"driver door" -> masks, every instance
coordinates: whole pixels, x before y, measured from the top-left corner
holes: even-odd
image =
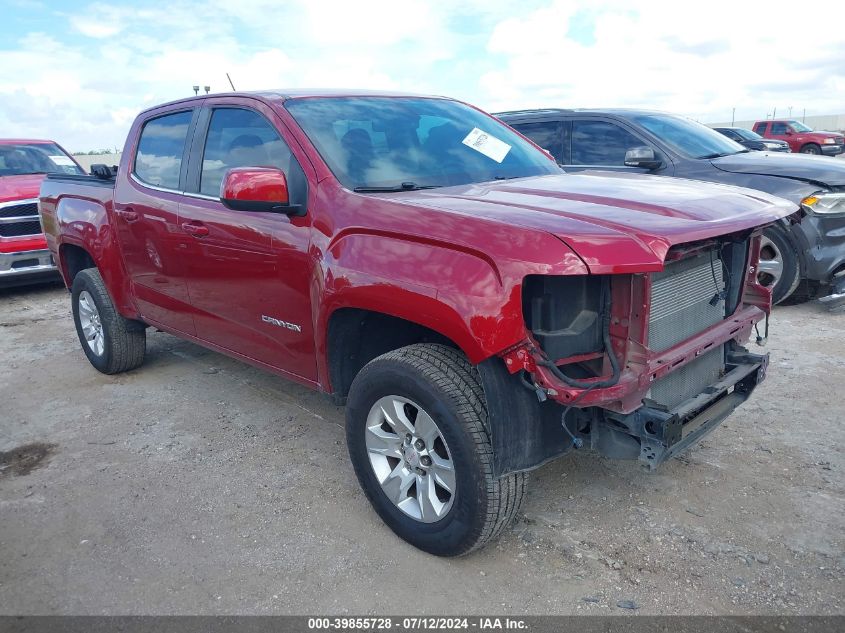
[[[201,148],[189,168],[189,186],[179,210],[179,222],[184,249],[187,284],[198,338],[309,381],[317,380],[309,286],[310,264],[307,254],[311,218],[289,216],[282,213],[231,210],[219,200],[220,184],[226,172],[233,167],[276,167],[285,172],[289,182],[305,182],[302,169],[275,127],[270,122],[273,113],[234,105],[206,109],[200,119],[195,145]],[[292,188],[290,197],[307,195]]]

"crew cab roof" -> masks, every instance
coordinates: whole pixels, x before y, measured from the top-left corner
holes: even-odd
[[[248,97],[257,98],[269,101],[285,101],[291,99],[318,97],[408,97],[449,99],[448,97],[395,91],[389,91],[358,89],[269,89],[257,91],[238,91],[197,95],[160,104],[142,111],[141,114],[177,104],[188,104],[210,98],[229,97]]]

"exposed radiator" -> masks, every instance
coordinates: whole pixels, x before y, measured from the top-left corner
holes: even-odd
[[[663,351],[725,319],[725,302],[720,298],[713,306],[709,303],[718,292],[724,290],[722,263],[715,251],[668,264],[663,271],[656,273],[652,276],[651,307],[649,319],[649,348],[653,351]]]
[[[724,373],[724,354],[723,345],[707,352],[683,367],[654,382],[647,397],[671,409],[702,392],[708,386],[718,381]]]
[[[718,323],[725,318],[725,303],[723,299],[712,301],[717,294],[725,289],[722,264],[717,251],[713,250],[697,256],[671,263],[662,271],[652,276],[651,309],[649,320],[649,348],[656,352],[663,351]],[[700,393],[709,385],[717,381],[724,372],[724,346],[719,346],[678,370],[674,371],[654,383],[648,397],[657,402],[671,408]]]

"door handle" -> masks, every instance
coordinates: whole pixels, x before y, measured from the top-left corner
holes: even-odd
[[[116,209],[115,212],[129,222],[133,222],[139,219],[139,214],[129,207],[125,209]]]
[[[181,228],[187,233],[195,237],[204,237],[208,235],[209,231],[208,227],[200,223],[192,222],[186,222],[181,224]]]

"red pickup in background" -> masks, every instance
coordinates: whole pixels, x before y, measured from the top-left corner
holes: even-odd
[[[47,173],[58,173],[83,175],[84,171],[66,151],[53,141],[46,140],[0,139],[0,287],[24,284],[52,278],[59,280],[58,273],[46,243],[38,215],[38,196],[41,183]]]
[[[816,131],[797,120],[773,120],[771,121],[759,121],[754,124],[753,131],[765,138],[782,140],[789,144],[791,151],[808,154],[834,156],[841,154],[845,151],[845,138],[841,133],[822,131]]]

